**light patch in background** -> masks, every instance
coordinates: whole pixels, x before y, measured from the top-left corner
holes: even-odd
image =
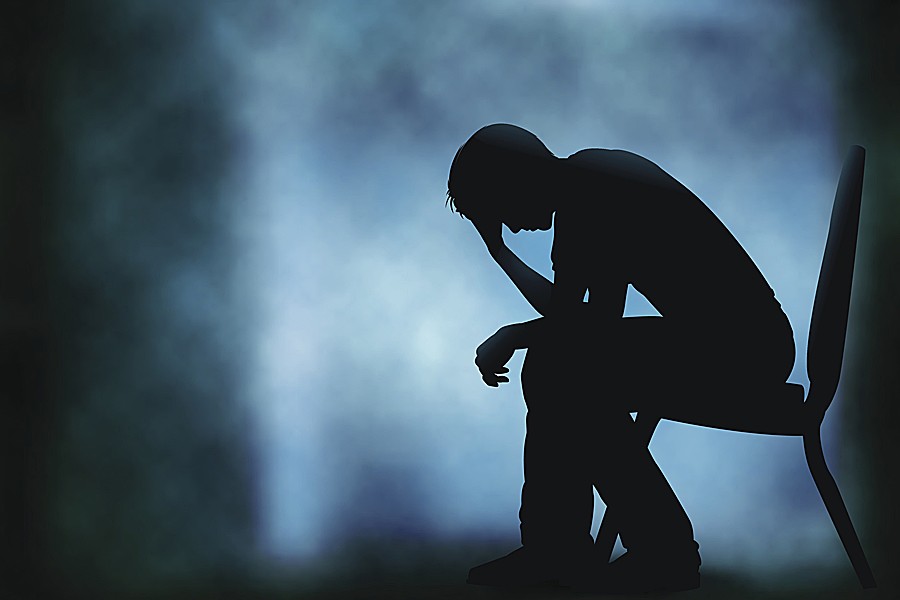
[[[622,2],[371,3],[235,5],[235,12],[215,14],[218,43],[229,49],[240,72],[234,101],[248,142],[247,163],[254,204],[239,222],[260,310],[252,397],[261,420],[263,547],[270,554],[305,562],[360,538],[516,538],[524,412],[517,381],[494,391],[482,385],[472,362],[475,346],[499,326],[535,316],[483,250],[473,228],[443,207],[447,170],[457,146],[486,122],[514,122],[532,130],[561,157],[585,147],[625,148],[647,155],[698,194],[738,237],[770,281],[794,326],[799,356],[792,380],[805,383],[805,337],[841,152],[835,145],[828,56],[804,5],[770,2],[626,3]],[[825,565],[842,558],[837,538],[805,470],[799,441],[712,431],[664,423],[651,447],[692,517],[707,565],[763,572],[800,565]],[[549,276],[549,234],[506,236],[521,257]],[[648,310],[632,297],[628,313]],[[826,451],[835,447],[835,437],[826,431]]]

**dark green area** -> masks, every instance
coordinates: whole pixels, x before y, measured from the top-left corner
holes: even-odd
[[[881,590],[900,590],[897,543],[900,530],[897,507],[900,503],[900,489],[897,478],[900,440],[895,431],[900,415],[900,405],[897,401],[900,388],[900,276],[900,148],[900,38],[896,35],[900,14],[900,3],[868,0],[861,2],[828,2],[821,12],[842,60],[837,66],[842,118],[840,135],[845,145],[859,144],[868,148],[858,254],[846,358],[842,384],[846,398],[840,417],[847,425],[848,451],[844,458],[857,475],[860,489],[869,492],[861,499],[868,510],[859,517],[862,540]]]
[[[234,259],[222,189],[236,184],[229,175],[238,148],[225,114],[228,77],[215,58],[190,35],[197,11],[173,2],[147,5],[138,19],[134,6],[116,2],[5,3],[0,23],[3,51],[2,242],[2,372],[4,465],[4,588],[18,589],[24,597],[99,589],[140,590],[190,578],[238,577],[255,534],[254,462],[248,408],[239,404],[244,316],[240,290],[234,289]]]

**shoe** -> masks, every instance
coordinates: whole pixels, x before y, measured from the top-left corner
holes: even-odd
[[[661,554],[657,552],[652,553],[628,551],[609,564],[592,572],[583,571],[578,578],[563,583],[583,591],[611,594],[636,594],[685,591],[698,588],[700,584],[700,558],[695,544],[694,550],[686,552]]]
[[[508,587],[523,586],[555,585],[568,574],[573,565],[578,563],[583,553],[567,553],[543,551],[524,546],[505,556],[474,567],[469,571],[467,583],[475,585]]]

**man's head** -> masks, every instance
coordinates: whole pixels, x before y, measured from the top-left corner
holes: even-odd
[[[471,220],[488,219],[499,219],[514,232],[524,229],[549,229],[552,221],[552,173],[556,158],[534,134],[514,125],[493,123],[479,130],[458,150],[451,166],[448,183],[448,201],[452,209]]]

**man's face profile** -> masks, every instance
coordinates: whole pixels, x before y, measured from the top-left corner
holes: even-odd
[[[512,233],[517,233],[522,230],[532,231],[539,230],[545,231],[550,229],[552,225],[552,210],[546,207],[542,207],[540,202],[534,199],[521,198],[522,202],[510,206],[501,216],[501,221],[509,228]]]
[[[510,231],[515,234],[523,230],[530,231],[542,230],[547,232],[552,226],[553,210],[549,207],[549,203],[533,191],[499,186],[488,186],[494,191],[468,195],[464,198],[466,210],[460,213],[469,220],[486,222],[498,221],[507,226]]]

